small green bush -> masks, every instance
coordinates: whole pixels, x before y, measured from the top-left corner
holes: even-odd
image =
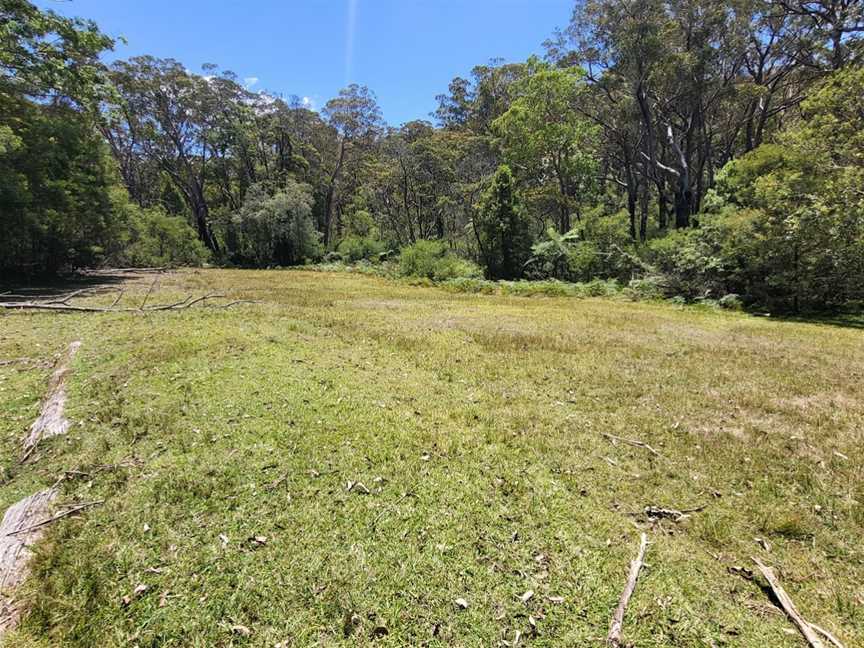
[[[631,280],[623,291],[625,295],[634,301],[651,300],[659,300],[663,298],[666,290],[666,283],[663,277],[655,275],[651,275],[646,277]]]
[[[600,297],[613,296],[621,292],[621,287],[616,280],[606,280],[596,279],[586,283],[578,284],[577,290],[581,296],[590,297]]]
[[[451,292],[464,293],[487,294],[493,294],[497,292],[498,288],[497,282],[467,277],[460,277],[441,283],[442,287]]]
[[[458,257],[450,252],[443,243],[437,241],[421,240],[412,245],[403,248],[399,257],[399,270],[401,275],[408,277],[416,277],[425,278],[435,281],[444,281],[457,278],[482,278],[482,271],[476,264]]]
[[[729,310],[741,311],[745,307],[739,295],[735,294],[726,294],[718,300],[719,307]]]
[[[554,280],[546,281],[533,281],[501,282],[501,292],[506,295],[527,296],[565,296],[574,294],[573,284],[569,284]]]
[[[372,237],[350,236],[342,240],[337,247],[337,253],[343,261],[354,263],[363,260],[374,261],[378,261],[387,249],[387,245],[383,242]]]

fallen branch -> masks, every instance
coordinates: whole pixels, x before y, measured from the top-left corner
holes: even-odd
[[[265,302],[257,300],[237,300],[224,304],[219,304],[206,307],[210,308],[223,309],[242,304],[261,304]]]
[[[843,648],[842,644],[832,635],[826,631],[805,620],[800,614],[789,596],[780,584],[773,570],[758,559],[754,557],[752,559],[768,583],[774,595],[789,618],[793,621],[812,648],[826,648],[826,644],[820,639],[820,634],[826,637],[836,648]]]
[[[95,501],[82,503],[71,507],[33,525],[12,531],[6,534],[8,536],[29,532],[40,528],[64,518],[75,514],[87,508],[103,504],[105,500],[97,500]]]
[[[151,284],[139,308],[140,310],[144,310],[144,309],[151,294],[156,285],[158,278],[155,278]]]
[[[644,563],[644,556],[648,545],[647,536],[644,532],[641,535],[640,547],[636,559],[631,561],[629,573],[625,588],[622,593],[617,607],[615,611],[607,638],[607,645],[611,648],[619,648],[621,645],[621,635],[623,627],[623,621],[627,606],[632,595],[635,590],[637,580]]]
[[[0,366],[6,366],[23,363],[30,363],[35,361],[31,358],[24,357],[8,360],[0,360]]]
[[[621,442],[635,447],[639,447],[647,450],[655,456],[662,457],[662,455],[650,445],[641,441],[619,437],[608,433],[602,433],[602,435],[614,443],[617,442]]]
[[[84,306],[57,301],[32,301],[0,302],[0,309],[19,310],[43,310],[63,312],[100,313],[146,313],[163,311],[188,309],[195,305],[211,299],[224,299],[225,295],[207,295],[194,299],[190,296],[178,302],[135,308],[117,308],[116,303],[109,307],[89,306]],[[257,304],[262,302],[250,300],[235,300],[230,303],[207,306],[211,308],[227,308],[241,304]]]
[[[266,491],[272,491],[276,490],[279,486],[289,479],[290,475],[291,475],[290,471],[286,472],[277,479],[267,486],[265,488]]]

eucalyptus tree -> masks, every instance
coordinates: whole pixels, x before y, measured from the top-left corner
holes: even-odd
[[[323,230],[325,246],[330,246],[333,242],[340,196],[339,194],[346,168],[352,172],[356,172],[356,165],[362,161],[363,155],[373,147],[382,131],[384,124],[374,93],[365,86],[353,84],[341,90],[337,97],[328,101],[323,110],[323,115],[326,121],[335,132],[337,137],[337,151],[330,163],[325,200]]]
[[[556,214],[555,220],[558,231],[563,234],[571,228],[571,214],[579,215],[579,209],[592,195],[596,183],[597,167],[596,156],[598,128],[576,110],[584,88],[582,71],[578,68],[555,68],[532,57],[526,66],[527,75],[514,85],[514,98],[508,110],[492,123],[493,131],[499,136],[505,159],[521,178],[531,187],[539,203],[551,203]]]
[[[219,253],[220,247],[213,233],[207,191],[210,167],[218,154],[218,132],[212,111],[215,105],[209,79],[188,73],[179,61],[143,56],[113,64],[111,78],[118,92],[118,101],[107,106],[108,122],[106,135],[117,156],[152,162],[166,175],[181,194],[190,210],[201,241],[214,253]],[[127,176],[127,184],[132,184]]]

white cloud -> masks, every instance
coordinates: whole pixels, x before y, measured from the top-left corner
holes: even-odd
[[[258,77],[251,76],[244,78],[244,84],[246,89],[250,89],[254,86],[258,84],[260,80]]]
[[[313,111],[317,111],[316,103],[314,99],[308,96],[303,96],[301,100],[302,105],[306,108]]]

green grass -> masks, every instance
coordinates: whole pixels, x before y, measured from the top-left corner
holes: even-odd
[[[806,646],[760,585],[729,571],[759,557],[774,567],[805,618],[833,631],[850,646],[864,644],[864,482],[862,476],[864,333],[857,328],[782,321],[660,303],[453,293],[354,274],[206,270],[165,275],[152,301],[214,290],[264,302],[226,310],[204,309],[148,314],[5,314],[0,317],[0,358],[30,357],[39,363],[0,366],[0,438],[4,455],[0,505],[5,507],[72,468],[89,474],[65,481],[60,501],[104,499],[106,504],[50,526],[24,591],[31,610],[5,644],[19,646],[494,646],[521,631],[523,646],[601,646],[643,528],[650,534],[647,564],[625,618],[625,638],[639,646]],[[75,338],[84,341],[69,386],[70,435],[48,441],[34,464],[17,465],[18,443],[37,412],[54,356]],[[680,522],[648,522],[642,512],[646,505],[705,509]],[[603,432],[650,443],[664,456],[607,441]],[[148,280],[129,285],[124,303],[140,299]],[[345,489],[347,483],[360,481],[371,493]],[[123,604],[142,583],[148,591]]]

